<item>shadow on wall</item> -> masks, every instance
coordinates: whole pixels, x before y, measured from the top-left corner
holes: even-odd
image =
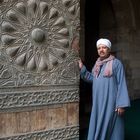
[[[131,101],[131,107],[126,111],[125,118],[125,127],[126,139],[124,140],[140,140],[140,107],[139,109],[140,105],[140,99],[135,100]]]
[[[125,122],[125,140],[140,140],[140,107],[139,109],[140,105],[140,99],[135,100],[131,101],[131,107],[126,110],[125,117],[124,116]],[[83,129],[82,131],[81,129],[80,136],[80,140],[87,140],[87,137],[88,129]]]

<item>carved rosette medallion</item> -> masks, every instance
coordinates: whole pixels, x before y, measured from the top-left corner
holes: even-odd
[[[73,38],[77,35],[79,26],[79,0],[16,0],[14,1],[10,0],[2,0],[0,3],[0,49],[1,53],[0,57],[6,58],[4,61],[0,62],[1,66],[6,68],[1,71],[1,77],[4,71],[11,75],[10,80],[13,86],[25,85],[30,84],[34,85],[51,84],[56,84],[65,83],[65,81],[73,82],[77,82],[77,76],[75,73],[76,68],[72,69],[77,65],[72,61],[77,57],[72,50],[71,45]],[[7,85],[3,81],[3,85]],[[8,7],[6,10],[6,6]],[[12,71],[8,71],[10,69]]]

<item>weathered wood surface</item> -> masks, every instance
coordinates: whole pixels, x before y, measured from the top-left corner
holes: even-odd
[[[75,49],[76,47],[72,44],[75,37],[79,38],[80,12],[79,0],[6,0],[2,0],[0,3],[0,139],[5,140],[49,140],[78,139],[79,137],[79,70],[76,62],[78,58],[78,53]]]

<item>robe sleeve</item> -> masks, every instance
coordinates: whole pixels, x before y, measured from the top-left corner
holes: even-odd
[[[83,80],[87,82],[92,83],[93,81],[93,74],[87,70],[85,66],[83,66],[80,72],[80,75]]]
[[[118,64],[116,68],[116,75],[118,87],[116,88],[118,89],[117,93],[116,104],[116,108],[121,107],[129,107],[130,105],[130,101],[128,93],[126,81],[125,76],[124,68],[122,63],[118,60]]]

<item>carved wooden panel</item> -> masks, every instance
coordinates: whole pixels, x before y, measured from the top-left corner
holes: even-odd
[[[79,0],[0,0],[0,113],[0,117],[8,114],[12,118],[12,113],[24,112],[28,112],[36,110],[41,110],[48,107],[53,108],[56,110],[62,105],[74,106],[75,102],[78,106],[79,98],[79,72],[77,64],[78,55],[72,47],[73,40],[75,37],[79,37],[80,17],[80,11]],[[0,133],[3,139],[70,139],[78,139],[78,132],[74,133],[73,128],[78,130],[78,119],[75,123],[71,125],[67,122],[65,126],[61,126],[52,125],[49,131],[43,129],[35,131],[29,130],[25,132],[22,132],[17,135],[10,126],[5,131],[0,129]],[[78,111],[77,111],[70,115],[78,117]],[[54,111],[51,117],[55,116],[60,112]],[[64,132],[64,136],[59,136],[60,132]],[[2,129],[3,127],[4,123],[0,123]],[[33,113],[29,113],[31,118]],[[65,116],[69,116],[68,112]],[[27,118],[23,114],[23,118]]]

